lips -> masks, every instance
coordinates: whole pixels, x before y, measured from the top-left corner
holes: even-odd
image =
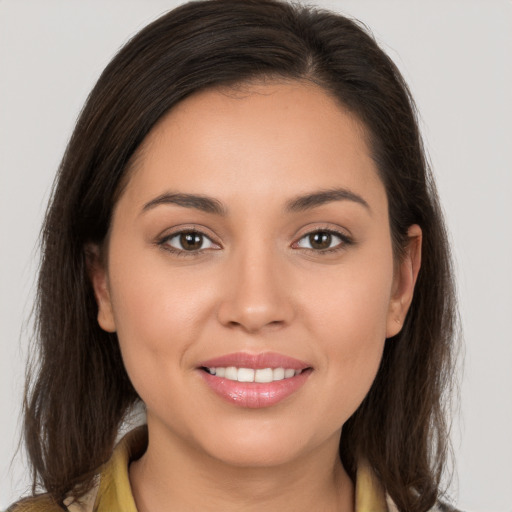
[[[242,352],[222,356],[204,361],[199,365],[203,367],[226,367],[230,366],[239,367],[244,367],[256,369],[260,368],[275,368],[280,367],[291,368],[297,370],[305,369],[311,366],[306,362],[290,357],[278,353],[268,352],[257,354],[253,354]]]
[[[273,406],[295,393],[304,385],[312,371],[311,366],[305,362],[279,354],[269,352],[255,355],[246,353],[235,353],[208,360],[201,363],[198,368],[206,384],[220,397],[236,406],[251,408],[260,408]]]

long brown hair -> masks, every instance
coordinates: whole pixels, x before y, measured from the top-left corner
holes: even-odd
[[[455,299],[448,243],[435,188],[422,146],[413,100],[398,69],[359,23],[328,11],[271,0],[212,0],[187,3],[148,25],[124,46],[105,69],[86,102],[61,163],[42,232],[42,256],[37,295],[37,342],[33,378],[29,372],[25,405],[25,440],[33,470],[34,493],[43,488],[59,504],[69,492],[78,497],[88,490],[99,467],[109,459],[124,415],[138,399],[125,371],[116,336],[101,330],[96,320],[97,308],[87,271],[86,244],[103,242],[108,232],[112,211],[138,147],[158,120],[175,105],[193,92],[217,85],[233,85],[260,78],[282,78],[312,81],[334,96],[363,122],[369,135],[371,152],[388,195],[390,224],[396,258],[400,258],[410,224],[419,224],[423,231],[422,265],[411,307],[400,334],[387,341],[379,372],[365,400],[344,426],[339,453],[348,472],[354,479],[358,458],[366,458],[401,512],[427,511],[438,498],[448,443],[444,409],[451,383],[455,319]]]

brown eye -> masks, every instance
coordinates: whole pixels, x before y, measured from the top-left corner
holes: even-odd
[[[326,252],[340,248],[341,249],[345,244],[349,244],[350,240],[346,237],[333,231],[323,230],[319,230],[310,233],[302,237],[296,244],[297,247],[316,251],[320,252],[324,251]]]
[[[191,232],[189,233],[181,233],[179,239],[181,247],[185,250],[197,250],[201,248],[203,241],[203,237],[200,233]]]
[[[331,233],[325,232],[319,232],[313,233],[309,235],[309,242],[311,247],[318,250],[327,249],[331,246],[332,238]]]
[[[199,252],[205,249],[209,249],[217,247],[207,236],[200,232],[194,231],[184,231],[170,236],[162,241],[161,244],[169,246],[169,249],[178,252]]]

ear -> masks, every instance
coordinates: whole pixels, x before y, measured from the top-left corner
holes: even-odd
[[[408,230],[408,241],[405,253],[402,258],[398,263],[395,271],[392,294],[388,314],[386,336],[387,338],[392,337],[399,333],[402,328],[407,313],[413,298],[414,289],[421,264],[422,232],[421,228],[417,225],[411,225]]]
[[[97,317],[98,323],[102,329],[108,332],[115,332],[116,329],[109,287],[108,279],[108,275],[105,264],[101,255],[100,247],[96,244],[86,244],[85,249],[86,261],[88,274],[92,284],[96,301],[98,308],[98,315]]]

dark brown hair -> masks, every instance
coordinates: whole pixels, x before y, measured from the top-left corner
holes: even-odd
[[[388,195],[390,224],[396,258],[400,258],[410,224],[419,224],[423,231],[422,265],[412,304],[401,333],[387,341],[380,370],[365,400],[343,428],[340,455],[349,474],[354,478],[358,458],[365,457],[398,507],[403,512],[427,511],[438,498],[447,448],[447,429],[444,412],[446,390],[450,389],[455,318],[454,288],[447,239],[434,185],[424,154],[412,98],[397,68],[359,23],[327,11],[270,0],[214,0],[188,3],[162,16],[131,39],[107,66],[85,104],[61,164],[42,233],[42,255],[37,298],[37,351],[34,377],[28,379],[25,407],[25,439],[33,470],[34,488],[44,488],[58,503],[71,491],[77,498],[89,488],[100,465],[109,459],[120,426],[127,411],[138,399],[123,366],[116,335],[102,331],[96,321],[97,307],[88,277],[85,248],[88,243],[102,244],[107,234],[113,208],[128,168],[139,146],[158,120],[182,99],[199,90],[218,85],[234,85],[257,79],[288,79],[313,81],[331,94],[365,124],[370,148]]]

